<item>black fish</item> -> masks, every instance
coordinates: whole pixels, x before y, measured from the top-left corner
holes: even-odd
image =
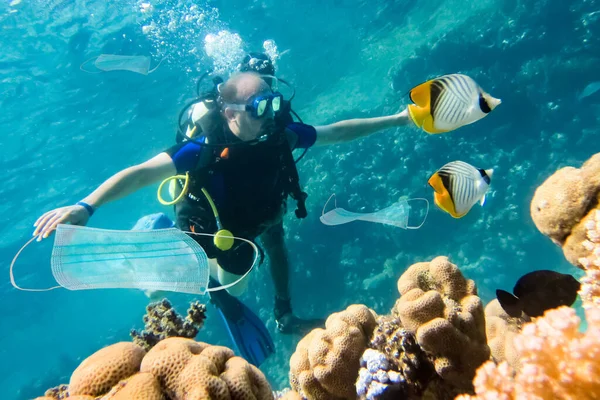
[[[543,315],[545,311],[563,306],[570,306],[576,301],[577,293],[580,289],[580,284],[572,275],[564,274],[548,270],[539,270],[526,274],[518,280],[513,290],[514,295],[504,290],[496,290],[496,296],[500,304],[509,316],[514,317],[520,317],[522,312],[531,317],[538,317]]]

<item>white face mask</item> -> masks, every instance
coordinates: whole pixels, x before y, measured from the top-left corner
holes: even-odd
[[[128,71],[144,75],[147,75],[153,72],[159,67],[163,60],[161,60],[157,66],[150,70],[150,64],[151,62],[150,57],[144,56],[127,56],[107,54],[102,54],[95,58],[94,64],[99,71],[91,71],[84,69],[84,66],[94,58],[83,63],[80,68],[84,71],[90,73],[98,73],[102,71],[108,72],[109,71]]]
[[[405,229],[417,229],[421,227],[425,221],[428,212],[429,202],[425,199],[406,199],[400,200],[385,208],[371,213],[361,213],[351,212],[341,208],[335,208],[325,213],[325,209],[331,198],[335,196],[334,193],[324,206],[323,213],[319,220],[326,225],[340,225],[359,220],[384,224],[391,225]],[[409,217],[411,212],[416,213],[408,203],[415,201],[421,201],[426,203],[425,208],[417,213],[422,215],[422,221],[417,225],[409,225]]]
[[[26,246],[35,240],[35,237],[28,241],[13,259],[10,268],[11,283],[19,290],[37,292],[63,288],[71,290],[98,289],[125,289],[158,290],[201,295],[210,292],[231,288],[243,280],[253,269],[257,262],[259,251],[255,244],[248,240],[232,236],[224,237],[250,244],[254,251],[254,258],[246,273],[235,281],[218,287],[209,287],[209,260],[205,250],[189,235],[206,236],[214,239],[214,234],[185,232],[173,227],[153,230],[156,215],[150,215],[148,223],[137,224],[134,230],[111,230],[72,225],[59,224],[56,230],[55,239],[50,262],[52,273],[59,286],[41,289],[22,288],[16,284],[13,272],[15,262]]]

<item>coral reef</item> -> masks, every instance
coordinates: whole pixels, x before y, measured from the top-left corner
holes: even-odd
[[[583,164],[581,168],[565,167],[557,171],[540,186],[536,190],[530,205],[531,216],[538,230],[562,247],[564,255],[570,263],[583,269],[580,259],[589,256],[589,249],[580,245],[586,238],[586,223],[594,218],[592,216],[599,207],[600,187],[600,153],[593,156]]]
[[[406,398],[420,397],[428,385],[436,375],[432,362],[423,350],[419,347],[413,334],[403,328],[399,318],[391,315],[389,316],[380,316],[377,320],[378,324],[374,332],[368,348],[377,350],[383,354],[389,361],[391,371],[395,371],[399,373],[402,379],[402,392]]]
[[[69,395],[80,395],[99,396],[106,393],[121,380],[129,377],[139,370],[142,359],[146,353],[144,349],[134,343],[126,342],[120,342],[101,349],[86,359],[76,368],[71,377],[69,385]]]
[[[433,358],[436,372],[445,381],[468,391],[472,386],[471,382],[477,368],[491,357],[486,341],[484,310],[473,281],[465,279],[458,268],[445,257],[437,257],[430,262],[417,263],[408,268],[398,281],[398,289],[401,295],[395,306],[394,313],[398,315],[404,328],[415,336],[420,347]]]
[[[579,265],[585,267],[586,274],[583,278],[580,293],[588,326],[584,333],[580,328],[580,321],[572,308],[564,307],[547,311],[543,316],[524,326],[521,333],[514,338],[514,346],[520,357],[520,368],[517,372],[505,361],[497,365],[492,362],[485,363],[477,372],[474,382],[476,396],[461,396],[456,400],[471,400],[496,398],[509,400],[520,399],[600,399],[600,314],[600,210],[594,210],[587,215],[583,224],[586,233],[579,244],[587,255],[578,259]],[[557,222],[553,222],[551,214],[546,216],[547,226],[572,226],[579,221],[577,213],[572,215],[574,220],[565,220],[565,211],[556,207]],[[577,197],[581,192],[574,191],[563,195]],[[566,197],[564,201],[570,204],[570,200]]]
[[[326,319],[325,329],[318,328],[313,330],[298,343],[296,350],[290,360],[290,372],[289,377],[292,388],[304,397],[310,399],[356,399],[356,393],[355,383],[360,367],[360,359],[366,348],[376,324],[376,314],[364,305],[351,305],[345,310],[331,315]]]
[[[118,343],[101,349],[84,360],[71,376],[68,394],[63,392],[64,398],[74,399],[127,400],[160,400],[166,398],[173,400],[184,399],[229,399],[250,400],[273,399],[272,389],[261,371],[243,359],[234,355],[232,350],[221,346],[213,346],[186,338],[174,337],[162,340],[147,353],[137,344],[126,342]],[[41,399],[56,399],[51,392]]]
[[[203,398],[220,399],[269,399],[273,397],[271,388],[262,372],[240,357],[236,357],[230,349],[220,346],[214,346],[184,338],[167,338],[156,345],[142,361],[140,371],[150,373],[158,379],[165,393],[172,399],[199,399]]]
[[[392,397],[406,396],[406,382],[403,376],[399,372],[392,369],[393,364],[385,354],[373,349],[367,349],[363,354],[360,361],[361,366],[358,379],[356,383],[357,396],[361,399],[371,400],[384,398],[385,396]]]
[[[514,344],[521,357],[521,369],[517,374],[505,361],[497,365],[490,361],[482,366],[478,371],[474,381],[476,396],[460,396],[461,400],[474,399],[598,399],[600,395],[600,364],[597,360],[600,356],[600,309],[592,308],[587,310],[588,329],[584,334],[579,331],[579,319],[572,308],[562,307],[557,309],[550,310],[530,324],[525,325],[521,333],[515,337]]]
[[[166,298],[159,301],[149,304],[146,309],[146,314],[143,318],[146,327],[140,332],[134,329],[130,333],[134,342],[148,351],[160,341],[168,337],[176,337],[195,338],[204,323],[206,310],[205,305],[197,301],[190,304],[186,318],[181,317]]]
[[[493,358],[495,362],[507,361],[512,368],[519,369],[519,355],[515,348],[513,340],[516,335],[521,331],[524,324],[532,320],[524,314],[521,318],[514,318],[509,316],[501,307],[498,300],[494,299],[485,307],[485,315],[487,342]]]

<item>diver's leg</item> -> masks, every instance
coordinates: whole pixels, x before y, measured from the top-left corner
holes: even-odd
[[[275,292],[275,297],[283,302],[290,302],[289,285],[289,261],[284,240],[284,233],[283,222],[279,223],[265,231],[261,237],[261,239],[269,260],[270,273],[273,281]]]
[[[315,327],[323,324],[324,321],[319,319],[309,320],[300,319],[293,315],[289,290],[289,261],[285,244],[283,222],[278,223],[263,233],[261,240],[269,259],[270,271],[274,285],[275,291],[275,297],[274,314],[277,324],[278,329],[283,333],[298,333],[302,334]]]

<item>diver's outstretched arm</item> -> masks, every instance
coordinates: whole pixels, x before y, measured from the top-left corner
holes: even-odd
[[[89,204],[94,210],[102,205],[126,196],[144,187],[176,174],[176,168],[170,156],[166,153],[162,153],[145,162],[128,168],[117,173],[104,182],[82,201]],[[58,224],[86,225],[90,215],[85,207],[80,205],[72,205],[48,211],[35,222],[33,236],[38,236],[38,241],[49,236],[56,228]]]
[[[383,117],[357,119],[353,119],[341,121],[328,125],[320,126],[316,126],[317,135],[315,145],[326,145],[347,142],[359,138],[364,137],[381,130],[406,125],[410,123],[407,109],[397,114]]]

